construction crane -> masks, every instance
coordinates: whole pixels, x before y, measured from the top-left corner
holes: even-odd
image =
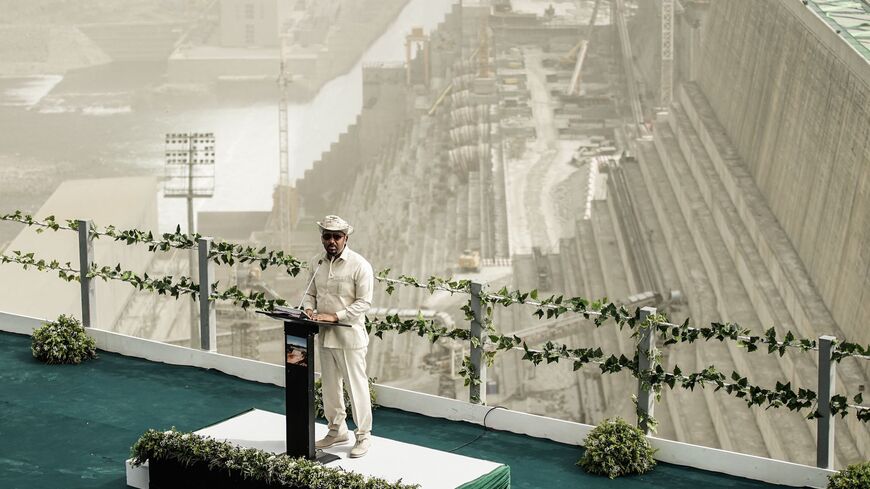
[[[490,55],[490,34],[489,30],[488,15],[483,15],[480,20],[479,35],[479,47],[477,52],[478,66],[478,77],[483,78],[488,78],[491,76]]]
[[[563,62],[569,62],[574,61],[574,68],[569,86],[566,92],[567,95],[578,95],[580,87],[582,69],[585,59],[592,32],[592,27],[594,26],[599,8],[600,0],[596,0],[588,23],[584,33],[579,41],[565,57],[563,57]]]
[[[436,111],[441,104],[446,98],[454,88],[454,82],[451,82],[441,93],[431,107],[427,113],[428,116],[432,116]],[[481,49],[481,46],[478,46],[465,61],[469,62],[476,58]]]
[[[287,29],[282,29],[280,36],[280,65],[278,83],[280,93],[279,108],[279,162],[280,174],[278,186],[276,190],[278,211],[277,216],[282,250],[289,251],[290,241],[292,194],[289,181],[288,117],[289,87],[292,81],[292,76],[289,71],[288,62],[288,49],[289,37]]]
[[[661,0],[661,57],[660,102],[661,107],[666,110],[672,104],[673,92],[674,38],[674,0]]]

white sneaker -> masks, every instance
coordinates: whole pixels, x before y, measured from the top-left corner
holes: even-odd
[[[349,440],[350,438],[349,432],[345,432],[344,434],[336,435],[328,434],[322,439],[315,441],[315,448],[320,449],[327,448],[332,446]]]
[[[366,437],[367,438],[358,439],[349,454],[350,458],[358,458],[364,456],[367,452],[370,446],[370,438]]]

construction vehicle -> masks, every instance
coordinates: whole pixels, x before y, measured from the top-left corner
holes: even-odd
[[[537,288],[540,290],[551,290],[549,261],[540,248],[541,247],[533,247],[532,250],[534,263],[536,268],[537,278]]]
[[[476,250],[465,249],[459,257],[458,262],[458,267],[460,272],[481,272],[480,252]]]
[[[642,308],[647,306],[652,307],[661,308],[663,304],[662,296],[658,292],[650,291],[645,291],[643,292],[626,297],[624,301],[620,301],[622,305],[631,312],[638,308]]]

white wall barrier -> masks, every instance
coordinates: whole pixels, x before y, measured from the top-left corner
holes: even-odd
[[[435,396],[383,385],[375,385],[379,405],[437,418],[473,423],[491,428],[579,446],[594,426]],[[655,457],[658,461],[772,483],[791,486],[823,488],[827,486],[827,478],[836,471],[647,436],[656,451]],[[162,363],[212,369],[246,380],[284,386],[284,366],[235,357],[208,351],[172,345],[93,328],[86,328],[101,350]],[[41,319],[0,312],[0,331],[28,335],[47,321]]]

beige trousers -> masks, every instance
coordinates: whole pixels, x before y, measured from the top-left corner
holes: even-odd
[[[366,357],[367,347],[356,349],[321,348],[321,375],[324,410],[325,417],[328,423],[330,434],[337,435],[345,433],[348,429],[345,422],[346,412],[342,386],[346,384],[351,403],[351,411],[353,419],[357,426],[355,433],[358,439],[369,437],[372,427],[372,412],[371,401],[366,370]]]

